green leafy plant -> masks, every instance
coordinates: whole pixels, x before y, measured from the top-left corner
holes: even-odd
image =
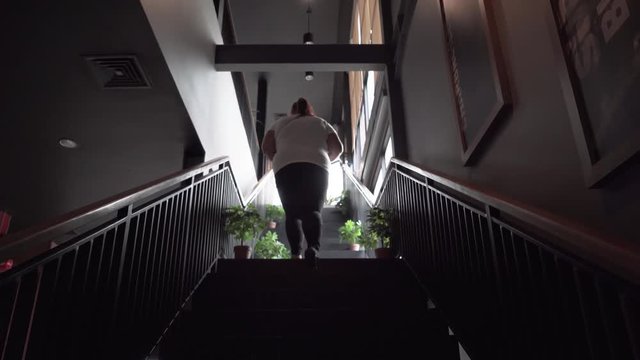
[[[225,231],[231,235],[237,242],[238,240],[243,247],[245,241],[247,242],[255,240],[265,227],[265,222],[253,204],[249,204],[245,209],[241,206],[234,206],[230,207],[225,210]]]
[[[340,210],[343,215],[347,216],[349,212],[350,202],[350,194],[349,190],[344,190],[340,196],[336,199],[335,207]]]
[[[339,233],[340,239],[345,241],[350,244],[358,244],[362,235],[362,226],[360,221],[347,220],[339,229]]]
[[[279,242],[277,233],[271,231],[267,231],[257,243],[255,247],[255,255],[260,258],[265,259],[286,259],[290,257],[290,252],[285,245]]]
[[[366,232],[368,237],[367,241],[370,247],[374,247],[379,243],[383,247],[387,248],[391,246],[391,241],[392,231],[391,226],[393,219],[393,209],[385,209],[378,207],[373,207],[367,214]]]
[[[334,207],[342,212],[346,216],[348,212],[350,204],[350,190],[343,190],[340,195],[330,198],[325,198],[325,204],[334,206]]]
[[[283,220],[285,216],[285,212],[282,206],[281,206],[270,204],[266,205],[265,216],[266,220],[271,221],[279,221]]]
[[[359,243],[367,249],[373,249],[377,247],[379,242],[379,236],[375,233],[373,233],[367,229],[367,230],[363,231],[363,233],[359,241]]]

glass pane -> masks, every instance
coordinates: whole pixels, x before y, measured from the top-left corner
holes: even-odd
[[[363,153],[366,140],[366,131],[365,122],[363,118],[363,116],[362,115],[359,124],[359,132],[358,136],[360,141],[360,151],[361,155]]]
[[[374,102],[375,96],[375,90],[376,86],[375,81],[375,72],[373,71],[369,71],[367,75],[366,92],[367,113],[369,117],[370,116]]]
[[[394,154],[393,148],[393,144],[392,139],[390,136],[385,150],[384,156],[385,164],[385,166],[389,167],[388,166]]]
[[[376,182],[373,193],[376,198],[383,184],[384,179],[386,175],[387,169],[386,167],[383,163],[380,167],[377,177]]]
[[[327,195],[327,199],[332,199],[336,198],[342,194],[344,184],[343,173],[341,166],[339,162],[335,162],[331,164],[329,172],[329,177]]]
[[[372,36],[372,44],[382,44],[383,42],[382,34],[381,19],[380,14],[379,1],[375,0],[373,7],[373,11]]]

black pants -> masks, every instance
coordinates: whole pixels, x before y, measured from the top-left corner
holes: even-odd
[[[319,250],[322,224],[321,210],[325,200],[328,184],[328,172],[323,168],[317,165],[309,163],[294,163],[286,166],[275,174],[276,184],[286,216],[286,233],[293,255],[299,255],[301,248],[301,237],[303,232],[307,243],[307,247]]]

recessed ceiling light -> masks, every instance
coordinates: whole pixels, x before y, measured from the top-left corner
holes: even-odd
[[[58,143],[61,147],[70,149],[74,149],[78,147],[78,142],[77,144],[74,140],[66,138],[61,138]]]

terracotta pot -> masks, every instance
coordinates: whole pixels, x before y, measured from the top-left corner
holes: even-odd
[[[359,251],[360,249],[360,244],[350,244],[349,246],[349,250],[355,251]]]
[[[374,250],[376,258],[381,259],[390,259],[394,257],[390,248],[377,248]]]
[[[248,259],[250,255],[250,250],[252,249],[248,246],[241,246],[239,245],[234,247],[234,258],[237,259]]]

